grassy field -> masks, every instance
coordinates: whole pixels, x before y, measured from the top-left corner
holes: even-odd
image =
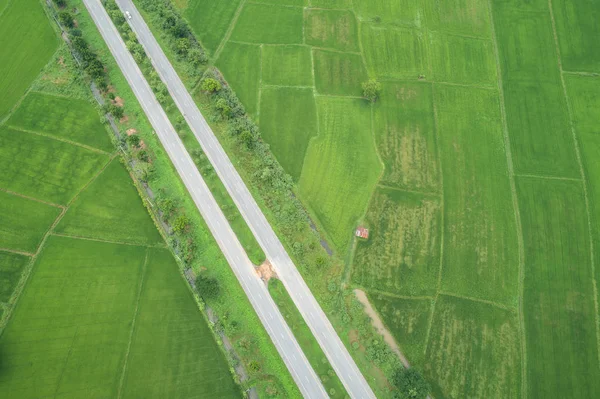
[[[112,241],[148,245],[162,244],[163,240],[147,213],[127,171],[118,158],[115,158],[101,174],[84,190],[70,206],[65,215],[54,230],[58,233],[74,236],[94,238]]]
[[[226,33],[242,0],[220,1],[210,1],[200,2],[185,0],[177,0],[175,4],[185,9],[184,14],[189,21],[191,21],[191,25],[202,44],[209,52],[214,53],[219,46],[223,37]]]
[[[260,128],[262,135],[271,145],[273,153],[288,173],[297,181],[299,180],[303,165],[306,152],[310,141],[317,130],[317,120],[315,100],[311,89],[299,88],[288,88],[274,87],[262,89],[260,106],[261,110]]]
[[[268,284],[268,288],[270,293],[293,333],[306,357],[317,374],[320,378],[330,398],[346,398],[347,394],[345,389],[335,372],[331,367],[324,353],[290,297],[280,280],[275,279],[271,279]]]
[[[109,159],[108,155],[103,154],[44,136],[24,132],[0,126],[0,168],[4,171],[0,176],[0,187],[42,200],[62,205],[66,205],[85,184],[89,182],[102,166],[108,163]]]
[[[600,175],[598,125],[600,101],[600,49],[597,39],[599,9],[594,1],[461,0],[457,1],[324,0],[269,2],[269,7],[246,3],[236,21],[232,12],[212,24],[231,28],[233,36],[222,33],[218,41],[226,50],[215,60],[238,93],[251,92],[250,110],[259,92],[261,133],[286,170],[297,180],[297,193],[334,249],[334,261],[343,258],[346,264],[345,283],[364,288],[410,361],[425,372],[437,397],[535,398],[598,397],[598,384],[587,376],[598,374],[598,320],[596,291],[600,260]],[[261,62],[240,63],[228,57],[227,47],[237,40],[262,45]],[[374,105],[352,98],[361,96],[361,83],[370,77],[379,78],[384,89]],[[317,124],[311,131],[297,121],[313,121],[308,105],[310,88],[316,99]],[[369,241],[354,241],[350,233],[359,222],[371,229]],[[187,0],[187,9],[217,7],[204,0]],[[297,13],[303,14],[303,42],[299,39]],[[210,34],[192,18],[198,36]],[[271,86],[302,86],[304,90],[275,88]],[[274,22],[288,18],[287,30]],[[331,277],[325,272],[318,272],[323,280]],[[305,155],[302,144],[310,139]]]
[[[5,303],[9,301],[21,277],[23,271],[30,260],[28,256],[2,251],[0,251],[0,303],[4,302]],[[2,320],[2,315],[0,315],[0,320]]]
[[[61,212],[60,208],[52,206],[30,199],[0,191],[0,248],[32,253],[36,252],[37,248],[40,243],[43,236]]]
[[[226,76],[232,85],[235,85],[237,94],[244,105],[247,112],[252,115],[256,116],[258,109],[258,102],[260,75],[261,51],[259,46],[235,43],[230,42],[226,45],[218,62],[217,65]]]
[[[12,127],[0,126],[0,164],[5,172],[0,180],[0,327],[0,392],[10,398],[59,397],[188,397],[196,395],[230,398],[242,396],[223,353],[180,272],[172,254],[165,249],[151,248],[165,245],[120,160],[107,154],[115,151],[97,109],[82,98],[86,98],[84,82],[69,75],[82,73],[64,60],[64,52],[46,67],[34,86],[52,93],[77,93],[74,98],[31,92],[8,122]],[[65,237],[61,233],[93,238]],[[76,83],[84,89],[71,90]]]
[[[412,190],[420,190],[430,192],[440,192],[440,176],[439,163],[437,158],[438,148],[433,110],[432,85],[428,83],[404,83],[386,82],[381,95],[381,101],[374,106],[374,133],[379,154],[385,167],[380,183],[390,186]]]
[[[370,107],[361,100],[337,98],[319,97],[317,100],[319,135],[310,142],[307,152],[305,163],[299,183],[300,193],[316,214],[336,246],[342,250],[348,248],[355,223],[363,215],[372,191],[380,175],[381,169],[370,127]],[[352,201],[346,200],[352,197]]]
[[[528,267],[525,272],[525,288],[524,303],[526,314],[528,369],[528,387],[530,395],[536,397],[550,397],[556,392],[569,392],[576,398],[595,397],[600,391],[600,382],[594,376],[600,372],[598,356],[593,276],[590,255],[590,239],[586,219],[586,208],[582,182],[521,178],[517,180],[525,241],[525,261]]]
[[[113,146],[99,117],[97,112],[87,100],[79,100],[36,92],[31,92],[25,98],[19,107],[7,122],[7,125],[21,129],[51,135],[51,136],[89,146],[107,152],[113,151]]]
[[[503,148],[502,123],[500,117],[500,109],[497,92],[483,89],[448,86],[436,87],[437,116],[444,184],[444,238],[442,284],[444,290],[466,296],[498,301],[507,304],[516,304],[517,293],[518,253],[517,230],[511,195],[506,157]]]
[[[437,397],[461,398],[465,397],[478,398],[521,398],[520,385],[521,379],[518,318],[514,312],[486,304],[443,295],[438,298],[433,317],[423,368],[433,387],[433,394]]]
[[[7,3],[5,8],[0,4],[0,37],[4,38],[0,51],[0,62],[3,72],[0,76],[0,92],[3,93],[0,99],[0,122],[22,96],[40,71],[58,47],[58,40],[47,18],[39,4],[39,0],[20,0]]]
[[[420,296],[434,294],[440,267],[440,235],[441,221],[440,202],[438,196],[427,196],[390,189],[378,188],[372,197],[364,222],[373,232],[369,239],[358,241],[354,260],[352,281],[356,284],[367,289]]]
[[[294,45],[266,45],[262,47],[262,72],[261,77],[263,85],[302,86],[314,86],[311,64],[311,51],[309,47]]]
[[[148,249],[145,276],[142,282],[136,308],[137,312],[131,338],[127,367],[124,371],[122,397],[141,398],[159,398],[220,397],[227,398],[241,397],[240,391],[232,379],[221,350],[211,338],[211,332],[206,322],[198,310],[190,291],[178,272],[178,267],[171,253],[165,249]]]

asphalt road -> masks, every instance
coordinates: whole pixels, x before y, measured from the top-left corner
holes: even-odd
[[[205,120],[182,82],[131,0],[115,0],[122,11],[129,11],[132,17],[128,21],[160,77],[167,87],[171,95],[217,173],[281,280],[349,394],[353,398],[375,398],[374,394],[311,292],[275,233]],[[224,252],[229,251],[229,243],[220,243]],[[99,6],[99,0],[86,0],[86,4],[92,2]],[[220,242],[220,237],[214,236]],[[191,167],[195,169],[192,162]]]
[[[252,264],[190,157],[163,109],[157,100],[119,34],[99,0],[83,0],[99,30],[152,125],[161,142],[206,222],[254,308],[303,395],[310,398],[328,398],[318,376],[310,365],[288,326],[268,292],[264,283],[258,276]]]

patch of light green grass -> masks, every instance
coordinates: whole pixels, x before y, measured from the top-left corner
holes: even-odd
[[[310,140],[317,132],[317,122],[316,107],[312,89],[281,88],[262,89],[261,102],[260,129],[263,138],[269,143],[271,149],[279,162],[290,175],[297,181],[300,177],[305,156]]]
[[[359,48],[356,19],[353,12],[349,11],[335,10],[307,9],[304,15],[305,21],[304,33],[306,43],[316,47],[329,48],[341,51],[349,51],[358,52]]]
[[[21,255],[2,251],[0,251],[0,302],[8,302],[12,295],[21,277],[23,270],[30,260],[28,256]],[[0,314],[0,320],[3,318]]]
[[[0,49],[0,100],[0,121],[17,102],[47,62],[58,47],[59,41],[42,8],[42,3],[37,0],[19,0],[11,2],[0,16],[0,35],[2,42]]]
[[[97,148],[110,153],[114,149],[104,125],[101,123],[98,111],[86,100],[80,100],[35,92],[30,92],[7,122],[8,125],[23,129],[51,135],[71,141]]]
[[[66,205],[75,195],[95,174],[109,160],[108,156],[50,138],[5,128],[0,128],[0,168],[3,172],[0,176],[0,187],[25,195],[50,202]]]
[[[111,241],[154,245],[162,242],[162,238],[145,208],[131,179],[125,168],[121,163],[119,158],[115,158],[107,168],[78,196],[56,228],[57,232],[69,235],[103,239]]]
[[[313,50],[315,82],[316,89],[319,94],[356,96],[362,96],[362,91],[361,84],[369,78],[361,56],[357,54],[353,54],[319,50]]]
[[[60,209],[56,207],[51,206],[35,201],[0,191],[0,248],[3,248],[26,252],[34,253],[46,232],[60,213]]]
[[[246,3],[243,8],[231,36],[231,40],[255,43],[270,44],[301,44],[303,41],[303,10],[300,8],[280,6],[265,4]]]
[[[380,176],[382,167],[378,158],[373,137],[371,133],[371,106],[366,100],[338,98],[318,97],[317,102],[319,129],[319,135],[310,141],[299,185],[299,190],[304,200],[308,203],[331,238],[333,245],[344,254],[347,249],[359,219],[363,216],[372,192]]]

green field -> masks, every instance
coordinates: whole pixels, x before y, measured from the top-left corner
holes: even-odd
[[[309,47],[293,45],[288,46],[284,45],[266,45],[262,47],[262,55],[261,59],[262,65],[262,74],[261,76],[263,85],[302,86],[313,86],[313,77],[311,65],[311,52]]]
[[[225,47],[217,64],[228,81],[236,87],[236,92],[240,99],[243,103],[247,112],[252,115],[256,115],[258,108],[258,103],[260,76],[261,55],[260,54],[260,46],[235,43],[230,42]]]
[[[548,397],[557,392],[569,392],[576,398],[595,397],[600,390],[600,383],[596,377],[600,371],[597,344],[594,287],[590,253],[590,238],[586,221],[586,209],[582,182],[521,178],[517,180],[525,241],[525,261],[528,267],[525,272],[525,287],[524,302],[526,317],[529,393],[533,396]]]
[[[55,230],[58,233],[74,236],[95,238],[111,241],[148,245],[156,245],[163,241],[154,224],[149,217],[135,188],[128,173],[118,158],[114,158],[103,172],[84,190],[79,194],[57,226]]]
[[[346,398],[347,394],[345,389],[335,372],[331,367],[324,353],[287,292],[280,280],[272,279],[268,283],[268,289],[279,309],[293,333],[305,356],[306,356],[314,370],[320,378],[330,398]]]
[[[226,33],[239,5],[242,0],[217,1],[208,1],[200,2],[185,0],[179,0],[175,2],[178,5],[183,4],[185,8],[184,16],[191,22],[192,28],[204,47],[212,53],[216,51],[223,37]]]
[[[597,382],[599,321],[595,288],[600,277],[600,168],[599,153],[600,81],[599,7],[596,1],[439,0],[323,0],[246,3],[239,16],[212,14],[211,26],[230,26],[233,36],[220,35],[224,50],[215,61],[240,97],[253,111],[258,97],[261,134],[287,172],[294,176],[297,194],[334,251],[333,261],[346,264],[341,282],[364,289],[409,360],[428,377],[435,397],[458,398],[584,398],[600,396]],[[384,86],[377,102],[371,105],[361,99],[361,83],[374,76]],[[237,40],[261,47],[261,61],[239,62],[257,50],[227,51]],[[370,229],[369,240],[352,239],[352,230],[361,223]],[[217,7],[207,0],[187,0],[188,9]],[[206,15],[191,21],[199,37],[210,34],[198,24]],[[312,125],[311,88],[315,99],[317,125]],[[320,280],[330,281],[329,271],[316,271]],[[372,384],[385,388],[388,381],[378,380]],[[272,86],[303,86],[294,89]]]
[[[0,248],[33,253],[35,252],[43,236],[61,212],[60,208],[56,207],[8,193],[0,190]]]
[[[49,60],[53,53],[58,47],[58,40],[47,18],[39,4],[39,0],[21,0],[8,2],[5,9],[0,3],[0,37],[4,38],[0,48],[0,65],[2,65],[2,74],[0,74],[0,92],[2,96],[0,100],[0,122],[24,94],[29,86],[43,67]]]
[[[12,295],[21,277],[23,270],[30,261],[30,257],[22,255],[8,252],[0,251],[0,302],[8,302]],[[2,320],[2,315],[0,315],[0,320]]]
[[[521,374],[520,363],[518,317],[514,312],[472,301],[441,295],[436,304],[423,367],[433,386],[433,394],[437,397],[461,398],[465,397],[480,398],[522,398],[520,390]]]
[[[273,153],[284,168],[297,182],[300,177],[306,152],[310,141],[317,129],[317,120],[315,100],[311,89],[297,88],[285,88],[275,87],[262,89],[260,106],[261,110],[260,128],[262,135],[271,145]]]
[[[19,107],[7,122],[7,125],[21,129],[50,135],[59,138],[96,148],[103,151],[109,152],[113,151],[113,147],[105,128],[102,124],[95,109],[88,101],[56,96],[31,91],[25,98]]]
[[[109,160],[108,155],[103,154],[47,137],[3,127],[0,127],[0,169],[4,171],[0,176],[0,187],[28,196],[57,204],[66,205],[84,185],[88,183],[103,165],[107,164]]]
[[[115,151],[98,110],[84,98],[90,97],[83,76],[77,81],[74,75],[84,73],[62,57],[71,55],[62,51],[42,72],[33,86],[47,93],[31,91],[10,118],[0,128],[0,166],[4,172],[0,178],[0,354],[0,396],[14,398],[63,397],[127,397],[134,398],[193,397],[242,397],[225,357],[170,251],[157,247],[165,245],[120,159],[108,154]],[[40,13],[43,21],[22,23],[25,28],[44,23],[49,32],[42,39],[51,44],[58,41],[38,3],[22,11],[22,16]],[[31,66],[44,52],[23,46]],[[27,67],[22,69],[23,82],[27,87],[42,67],[43,62],[29,79]],[[0,68],[3,77],[13,68],[4,64]]]
[[[389,189],[378,188],[372,197],[364,222],[374,233],[366,240],[360,240],[357,245],[354,261],[353,282],[360,286],[373,290],[414,295],[429,295],[434,293],[439,273],[440,263],[440,235],[441,221],[440,202],[438,196],[428,196]]]
[[[317,101],[319,133],[310,143],[307,152],[305,163],[299,183],[300,193],[316,214],[336,246],[342,250],[348,248],[355,224],[364,212],[373,189],[380,175],[381,169],[370,127],[370,107],[361,100],[353,99],[319,97]],[[352,201],[346,200],[352,197]]]

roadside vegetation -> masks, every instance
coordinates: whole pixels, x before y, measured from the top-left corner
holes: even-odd
[[[67,1],[66,10],[72,13],[76,24],[75,32],[80,31],[82,36],[103,64],[108,88],[100,91],[105,101],[104,111],[112,115],[121,136],[117,143],[127,156],[127,163],[139,183],[137,188],[146,196],[145,204],[160,227],[166,231],[168,244],[183,263],[182,271],[192,286],[196,287],[198,300],[206,310],[213,332],[223,338],[225,353],[240,379],[244,389],[255,388],[259,395],[269,397],[299,397],[299,392],[275,349],[209,231],[186,191],[124,78],[82,3],[78,0]],[[217,286],[216,295],[209,295],[197,289],[205,287],[200,282],[205,280],[211,281]],[[82,207],[69,228],[78,228],[87,210]],[[129,40],[128,44],[139,59],[143,52],[135,52],[139,45],[135,40]],[[257,262],[265,257],[255,251],[254,256]],[[202,159],[202,153],[196,152],[196,158]],[[179,115],[172,115],[175,124]]]

